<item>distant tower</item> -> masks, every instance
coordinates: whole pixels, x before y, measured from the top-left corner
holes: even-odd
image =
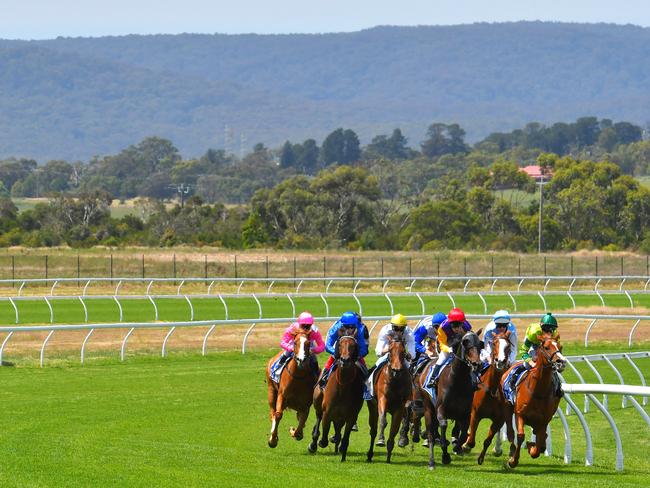
[[[231,152],[232,148],[231,148],[233,136],[232,128],[227,124],[225,124],[224,129],[224,150],[227,155]]]
[[[245,134],[241,132],[240,137],[240,159],[243,159],[245,154],[246,138]]]

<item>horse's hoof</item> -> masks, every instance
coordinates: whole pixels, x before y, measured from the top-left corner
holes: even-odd
[[[290,432],[290,435],[297,440],[302,440],[303,438],[303,432],[301,432],[297,431],[297,429],[292,427],[289,432]]]
[[[435,465],[431,465],[431,463],[428,467],[429,470],[433,471],[435,469]]]
[[[499,457],[503,454],[503,453],[502,449],[495,449],[493,452],[494,456]]]
[[[340,438],[335,434],[331,436],[330,435],[329,441],[335,444],[336,444],[340,442]]]
[[[276,447],[278,443],[278,439],[276,437],[275,439],[271,438],[268,442],[268,446],[271,448],[275,448]]]
[[[315,441],[313,441],[308,445],[308,449],[307,447],[309,453],[314,454],[317,452],[317,446]]]
[[[409,441],[407,437],[403,437],[398,440],[398,447],[402,448],[406,447],[409,443]]]
[[[484,461],[484,455],[481,454],[477,459],[477,463],[480,465],[482,465]]]
[[[380,447],[384,447],[385,445],[385,440],[380,438],[380,439],[377,440],[375,445]]]
[[[514,469],[517,465],[517,464],[514,460],[510,459],[505,463],[505,467],[508,469]]]
[[[462,447],[463,452],[466,453],[470,453],[474,446],[469,444],[465,443]]]
[[[444,453],[442,456],[442,463],[445,465],[447,465],[451,463],[451,457],[449,453]]]
[[[425,438],[422,443],[422,447],[428,448],[429,446],[429,440]]]
[[[322,439],[318,442],[318,446],[321,448],[325,448],[327,447],[329,443],[327,439]]]

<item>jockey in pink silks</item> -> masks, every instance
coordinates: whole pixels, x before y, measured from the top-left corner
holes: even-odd
[[[308,332],[308,338],[311,342],[310,351],[310,363],[315,376],[319,376],[319,368],[316,355],[325,350],[325,344],[321,334],[314,322],[312,314],[305,311],[300,314],[296,322],[293,323],[286,329],[280,342],[280,346],[284,349],[284,353],[280,357],[278,363],[278,368],[285,364],[288,359],[293,356],[294,341],[295,335],[299,330]]]

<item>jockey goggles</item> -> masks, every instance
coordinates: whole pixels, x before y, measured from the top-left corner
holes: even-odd
[[[452,330],[453,329],[462,328],[464,324],[462,323],[464,322],[456,321],[452,321],[454,322],[450,322],[450,326]]]

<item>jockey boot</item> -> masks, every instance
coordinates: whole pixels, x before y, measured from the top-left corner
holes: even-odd
[[[318,381],[318,386],[323,390],[324,390],[328,380],[329,376],[330,370],[324,367],[321,372],[321,375],[319,380]]]
[[[438,376],[442,367],[442,365],[437,364],[435,365],[434,366],[433,373],[431,377],[431,380],[427,383],[426,388],[436,389],[437,387],[438,380]]]

